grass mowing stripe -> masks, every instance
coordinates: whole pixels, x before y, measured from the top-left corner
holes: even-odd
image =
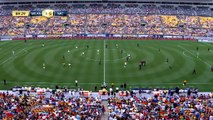
[[[61,78],[65,78],[66,81],[70,81],[74,83],[77,78],[76,78],[73,76],[71,75],[75,74],[77,75],[78,74],[71,72],[74,74],[70,74],[70,72],[69,72],[65,72],[69,74],[65,74],[69,76],[65,77],[63,76],[65,76],[63,72],[62,72],[56,76],[59,76],[55,78],[57,79],[54,80],[54,82],[58,82],[61,81]],[[78,64],[80,63],[76,63],[75,59],[73,58],[72,57],[75,57],[73,56],[72,56],[70,61],[71,61],[71,68],[61,68],[65,70],[68,69],[67,71],[69,70],[70,71],[75,71],[75,69],[79,70],[78,67],[79,67]],[[78,52],[78,50],[80,46],[78,45],[82,44],[80,42],[82,41],[77,40],[75,41],[70,41],[74,43],[72,46],[73,49],[72,48],[72,52],[74,50],[77,50]],[[67,42],[65,41],[64,41],[65,43]],[[57,72],[57,70],[54,71]],[[76,48],[77,46],[78,48]]]
[[[170,87],[181,86],[182,81],[186,79],[190,86],[194,86],[204,91],[208,91],[212,90],[211,84],[204,84],[207,83],[212,83],[213,77],[209,69],[204,63],[193,57],[191,58],[187,57],[182,54],[183,50],[178,47],[177,44],[193,45],[186,48],[189,50],[195,50],[196,46],[200,46],[201,43],[197,43],[188,41],[138,41],[133,40],[129,41],[125,40],[119,41],[118,40],[114,41],[106,41],[109,45],[109,51],[111,55],[110,60],[112,61],[107,61],[107,70],[114,75],[109,78],[107,73],[106,79],[107,83],[114,82],[116,86],[118,86],[125,81],[135,87]],[[26,46],[28,53],[20,56],[14,60],[4,64],[0,69],[1,74],[0,79],[8,79],[8,86],[0,86],[1,89],[10,87],[14,85],[32,85],[49,86],[53,87],[56,85],[73,87],[75,78],[79,78],[79,85],[85,89],[94,89],[95,83],[99,87],[103,81],[103,66],[100,68],[97,61],[91,61],[81,57],[80,54],[83,50],[87,51],[85,44],[89,44],[90,47],[88,52],[90,52],[94,59],[97,59],[96,49],[103,48],[103,41],[98,40],[80,41],[82,40],[60,41],[41,41],[30,41],[25,45],[18,41],[11,41],[11,46],[17,44],[21,46],[18,49]],[[63,47],[65,51],[69,46],[74,49],[70,60],[73,60],[73,69],[64,69],[58,61],[57,59],[60,59],[60,54],[64,54]],[[122,48],[128,53],[130,53],[132,57],[127,69],[123,69],[124,59],[118,60],[113,60],[116,58],[120,58],[120,50],[117,50],[115,44],[119,44],[119,49]],[[200,58],[210,63],[211,63],[212,56],[211,52],[205,54],[206,46],[199,47]],[[164,64],[163,68],[166,67],[165,62],[165,56],[170,56],[173,58],[169,58],[169,62],[174,60],[172,64],[175,68],[171,71],[167,71],[169,70],[156,68],[160,64]],[[146,67],[141,71],[138,70],[138,62],[145,58],[149,61]],[[50,66],[48,70],[44,71],[36,64],[42,65],[42,60],[48,62]],[[43,42],[45,42],[45,47],[50,48],[43,51],[39,51]],[[192,75],[192,70],[195,66],[198,72],[196,75]],[[34,71],[33,73],[25,67],[29,67]],[[79,42],[78,49],[75,48],[77,42]],[[136,46],[138,42],[140,43],[140,49]],[[34,73],[35,72],[42,73],[42,76]],[[46,85],[39,82],[44,82],[49,83]],[[158,48],[161,48],[161,53],[158,52]],[[48,54],[54,55],[48,58]],[[174,82],[178,84],[166,84]],[[78,65],[83,61],[85,65],[82,62],[82,66]],[[187,52],[186,54],[191,56],[191,54]],[[33,65],[38,67],[33,69]],[[80,72],[80,67],[84,70]],[[12,67],[15,63],[16,68]],[[23,65],[22,66],[23,62],[28,62]],[[30,82],[38,82],[36,83],[27,83]],[[15,69],[19,69],[18,73]],[[2,52],[0,49],[0,55]],[[151,83],[157,83],[155,84],[149,84]],[[88,83],[90,84],[83,84]],[[163,84],[156,84],[161,83]]]
[[[96,81],[99,85],[103,83],[103,51],[98,54],[100,55],[97,55],[97,50],[94,50],[90,51],[90,55],[89,53],[90,57],[91,57],[98,60],[98,59],[102,58],[102,62],[100,65],[99,62],[100,61],[90,62],[86,60],[85,61],[86,65],[87,64],[86,68],[87,67],[84,72],[84,74],[87,73],[89,74],[86,79],[86,81],[89,83],[93,83],[94,81],[92,80],[97,79]],[[101,46],[102,48],[101,42],[96,42],[96,43],[92,45],[96,46]],[[96,84],[90,84],[91,87],[94,88],[94,85],[98,85]],[[96,71],[95,75],[93,74],[94,72],[92,71]],[[99,49],[98,47],[97,49]]]

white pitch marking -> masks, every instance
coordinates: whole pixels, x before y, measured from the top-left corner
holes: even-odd
[[[17,82],[6,82],[9,83],[29,83],[34,84],[32,83],[46,84],[74,84],[76,83],[72,83],[66,82],[67,83],[62,82],[64,83],[60,82],[61,83],[57,82],[51,82],[53,83],[45,82],[25,82],[19,81]],[[174,83],[143,83],[131,84],[128,85],[151,85],[149,84],[154,85],[163,85],[164,84],[169,85],[169,84],[173,85],[174,84],[174,85],[178,84],[182,84],[182,82],[178,83],[178,82]],[[210,84],[211,86],[213,83],[208,83],[210,82],[204,83],[199,83],[195,82],[197,83],[188,83],[186,84],[190,84],[194,85],[192,84],[198,85],[199,84],[206,85]],[[77,83],[80,84],[101,84],[99,83],[86,83],[82,82],[84,83]],[[120,84],[119,85],[123,83],[115,83],[114,84],[118,85],[116,84]]]
[[[210,67],[212,66],[207,62],[196,56],[191,52],[185,48],[179,45],[176,45],[179,47],[183,49],[188,52],[196,58],[202,62],[206,64]]]
[[[23,51],[27,52],[26,51],[28,50],[23,49],[21,50],[16,53],[16,56],[12,56],[8,58],[4,61],[1,63],[0,64],[1,65],[5,63],[11,59],[15,57]]]

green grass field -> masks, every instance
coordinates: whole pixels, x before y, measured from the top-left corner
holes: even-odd
[[[170,88],[178,86],[182,88],[183,79],[189,81],[185,87],[197,87],[201,91],[213,91],[213,72],[209,71],[213,63],[213,44],[187,41],[166,41],[148,40],[144,41],[130,40],[105,40],[105,44],[103,40],[31,40],[26,43],[23,41],[10,41],[0,42],[0,81],[1,79],[0,89],[9,89],[14,86],[35,86],[55,88],[55,85],[71,88],[75,88],[75,80],[78,80],[79,86],[89,90],[93,90],[96,84],[99,88],[104,81],[109,85],[113,82],[116,86],[120,86],[120,84],[126,82],[128,89],[137,87],[150,88]],[[140,70],[138,65],[141,60],[147,60],[147,65]],[[132,57],[124,68],[124,63],[128,54]],[[7,85],[2,84],[5,78],[7,81]],[[192,74],[193,69],[196,69],[197,74]],[[105,45],[109,46],[103,52]],[[45,46],[41,46],[43,42]],[[211,51],[207,51],[209,47]],[[71,63],[71,67],[67,66]],[[168,62],[165,61],[168,57]],[[138,43],[140,46],[136,47]],[[196,49],[198,46],[198,52]],[[64,67],[63,63],[65,63],[65,67]],[[14,56],[12,51],[14,51]]]

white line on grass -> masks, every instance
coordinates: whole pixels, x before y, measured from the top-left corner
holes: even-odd
[[[195,55],[191,52],[185,48],[180,45],[176,45],[179,47],[183,49],[189,53],[194,57],[196,58],[207,65],[207,66],[211,67],[211,65],[207,62]],[[198,53],[197,54],[198,56]]]
[[[1,65],[5,63],[11,59],[17,57],[17,55],[21,53],[22,51],[29,52],[27,50],[23,49],[19,51],[14,55],[16,56],[11,56],[5,60],[1,63],[0,64]]]
[[[51,82],[53,83],[47,82],[21,82],[23,81],[15,82],[9,82],[9,81],[6,83],[18,83],[25,84],[23,83],[28,84],[36,84],[34,83],[41,84],[45,84],[49,85],[54,84],[74,84],[76,83],[70,82],[65,82],[67,83],[63,82]],[[164,82],[158,83],[141,83],[143,82],[139,83],[141,82],[134,84],[129,83],[128,85],[164,85],[162,84],[169,85],[173,85],[174,84],[174,85],[178,84],[182,84],[182,82],[179,83],[175,82],[177,83],[162,83]],[[98,84],[102,84],[99,82],[89,83],[85,83],[79,82],[81,83],[77,83],[80,84],[85,85],[83,84],[87,85]],[[210,84],[212,85],[213,83],[186,83],[189,84],[196,84],[194,85],[199,84],[197,85],[201,84],[205,85]],[[124,83],[113,83],[115,84],[119,84],[119,85]]]
[[[121,60],[127,57],[128,56],[124,56],[124,57],[111,60],[104,60],[107,61],[113,61],[111,62]],[[86,56],[86,60],[96,61],[100,61],[99,60],[88,58]]]
[[[127,54],[127,56],[126,56],[119,58],[111,60],[106,60],[105,58],[105,62],[109,62],[112,61],[112,62],[124,59],[128,56],[127,51],[126,53],[125,51],[123,52]],[[99,61],[101,60],[94,59],[87,57],[85,57],[86,60],[95,61]],[[107,49],[110,50],[118,50],[116,49]],[[132,59],[136,57],[134,56],[133,56]]]
[[[106,55],[105,57],[105,46],[106,48],[105,44],[106,46],[105,40],[104,38],[104,76],[103,75],[104,79],[103,77],[104,81],[104,84],[103,82],[104,86],[106,86],[105,75],[106,70],[105,69],[106,69],[105,64],[106,64],[105,59]]]
[[[183,55],[187,57],[191,57],[187,55],[184,53],[187,51],[183,51]]]

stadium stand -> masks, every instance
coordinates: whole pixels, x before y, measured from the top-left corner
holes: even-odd
[[[103,112],[104,106],[101,105],[101,99],[94,98],[92,97],[88,98],[81,96],[73,95],[69,96],[65,96],[65,92],[56,92],[56,94],[51,94],[50,96],[46,96],[41,94],[37,95],[33,95],[28,92],[28,94],[22,94],[20,95],[4,93],[0,93],[0,106],[1,106],[0,110],[1,116],[0,114],[0,119],[5,119],[3,120],[12,119],[37,119],[41,120],[48,119],[62,119],[77,120],[86,119],[86,118],[91,120],[94,119],[98,120],[100,119]]]
[[[130,92],[126,91],[111,91],[106,95],[101,95],[88,91],[81,91],[62,89],[57,89],[56,91],[51,89],[37,88],[25,89],[19,88],[15,88],[18,90],[8,91],[0,91],[0,119],[6,120],[9,119],[37,119],[41,120],[48,119],[59,119],[80,120],[84,119],[93,120],[98,120],[103,119],[103,116],[106,115],[108,120],[130,119],[142,120],[151,119],[184,119],[186,120],[197,119],[212,120],[213,115],[212,93],[193,93],[189,89],[185,90],[179,90],[177,94],[173,89],[165,90],[147,90],[150,92],[146,92],[139,90],[135,90]],[[107,99],[108,103],[104,101]]]
[[[204,37],[212,35],[213,22],[212,13],[211,9],[207,7],[199,7],[195,8],[190,6],[174,6],[164,5],[160,6],[152,5],[127,5],[123,6],[115,4],[104,6],[101,4],[91,4],[90,6],[80,5],[82,4],[76,5],[59,4],[54,6],[46,5],[37,5],[37,7],[33,7],[30,5],[21,5],[16,7],[8,6],[2,6],[0,14],[1,19],[0,24],[2,30],[1,31],[0,36],[31,35],[38,35],[42,34],[49,35],[79,34],[104,34],[135,35],[162,35],[181,36]],[[12,17],[10,13],[14,10],[42,10],[48,8],[58,10],[64,10],[68,11],[68,16],[62,17],[54,17],[50,18],[40,17]]]
[[[210,119],[210,116],[212,116],[212,102],[210,99],[211,97],[207,95],[193,96],[179,95],[169,96],[161,94],[157,95],[155,95],[152,97],[146,98],[148,97],[136,97],[136,96],[129,98],[126,99],[122,98],[109,98],[108,103],[108,107],[110,116],[109,118],[110,120],[117,119],[135,119],[139,120],[156,119],[183,119],[187,120],[198,119]]]

